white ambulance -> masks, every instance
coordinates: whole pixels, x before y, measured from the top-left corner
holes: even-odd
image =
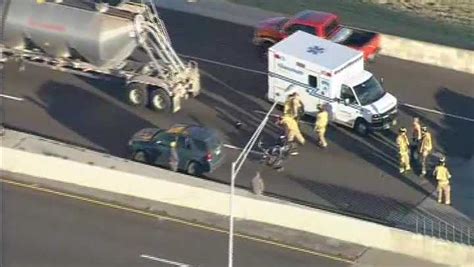
[[[378,130],[387,129],[396,124],[397,106],[397,99],[392,95],[384,90],[378,80],[369,72],[364,69],[364,62],[363,53],[353,49],[315,36],[304,32],[298,31],[282,41],[269,48],[268,59],[269,76],[268,81],[269,85],[267,98],[272,102],[276,101],[283,104],[290,93],[297,92],[300,96],[307,114],[315,115],[317,108],[317,104],[327,104],[332,121],[353,128],[359,133],[365,135],[371,130]]]

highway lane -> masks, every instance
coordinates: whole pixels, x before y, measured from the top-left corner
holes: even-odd
[[[472,118],[474,117],[474,75],[387,57],[378,57],[376,64],[368,64],[368,69],[378,77],[384,77],[386,89],[394,93],[400,101],[428,108]],[[161,15],[168,26],[170,35],[175,47],[180,53],[222,62],[260,71],[266,71],[266,64],[257,58],[256,50],[251,43],[253,29],[248,27],[227,22],[184,13],[166,10],[161,10]],[[248,73],[244,75],[248,81],[234,79],[228,79],[233,75],[220,74],[220,78],[231,85],[248,94],[262,98],[266,91],[266,78],[257,79],[255,75]],[[474,141],[470,141],[468,152],[461,152],[466,150],[464,145],[460,146],[451,143],[449,147],[443,143],[442,149],[450,149],[449,153],[468,157],[474,154]],[[474,129],[472,125],[464,122],[446,121],[439,119],[432,124],[446,124],[446,127],[459,128],[474,134]],[[454,137],[440,134],[437,139],[445,139]],[[428,120],[432,119],[427,115],[421,113],[422,120],[426,115]],[[213,73],[219,73],[216,69]]]
[[[19,72],[15,63],[9,63],[6,67],[5,94],[23,97],[25,101],[4,100],[7,123],[16,127],[79,144],[102,149],[119,156],[125,156],[125,144],[132,133],[141,128],[156,125],[165,128],[176,122],[190,122],[199,123],[218,129],[228,144],[243,146],[259,122],[262,116],[253,110],[268,110],[269,104],[265,102],[266,78],[261,75],[201,62],[204,92],[198,98],[183,103],[183,110],[173,115],[156,114],[150,111],[130,108],[120,101],[118,95],[120,83],[93,80],[28,65],[24,72]],[[424,199],[434,188],[431,183],[426,183],[414,175],[401,176],[397,173],[396,152],[393,144],[394,134],[390,132],[363,139],[340,127],[330,127],[328,134],[331,148],[323,152],[315,146],[310,126],[302,128],[308,135],[309,143],[302,148],[300,156],[290,159],[284,172],[280,173],[261,167],[254,161],[249,161],[238,179],[239,186],[247,186],[257,170],[261,170],[266,182],[267,192],[322,206],[359,213],[380,219],[399,220],[414,206]],[[381,57],[376,64],[370,66],[378,76],[385,76],[386,86],[403,101],[422,106],[466,116],[473,114],[472,75],[465,74],[385,57]],[[255,50],[249,41],[252,33],[250,28],[198,16],[165,10],[161,13],[166,22],[174,44],[179,52],[263,71],[265,65],[256,58]],[[474,131],[473,123],[409,109],[402,108],[400,116],[401,125],[409,126],[410,116],[419,115],[434,132],[435,142],[440,151],[447,153],[448,157],[459,158],[462,162],[473,155],[474,141],[468,138]],[[236,156],[237,151],[228,150],[228,162],[208,178],[226,182],[229,178],[230,160]],[[238,119],[246,124],[243,130],[238,131],[233,128],[233,122]],[[265,141],[276,131],[275,127],[268,126],[265,133]]]
[[[2,230],[0,265],[7,267],[25,267],[29,266],[44,267],[86,266],[91,267],[131,267],[165,267],[180,266],[179,263],[194,266],[218,267],[227,266],[227,234],[203,229],[170,221],[153,218],[96,205],[69,198],[12,186],[1,183],[0,187],[2,207],[1,214]],[[237,237],[235,243],[234,266],[258,267],[273,266],[327,266],[335,267],[350,266],[349,262],[314,255]],[[146,255],[151,257],[140,257]]]

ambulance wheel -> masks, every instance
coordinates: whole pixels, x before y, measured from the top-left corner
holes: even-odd
[[[147,95],[147,89],[145,84],[133,83],[127,85],[127,101],[130,105],[135,106],[144,106],[146,105]]]
[[[354,130],[360,135],[363,136],[367,136],[369,133],[369,127],[368,123],[364,120],[362,119],[358,119],[355,124],[354,126]]]
[[[172,105],[172,101],[170,95],[164,90],[160,88],[153,90],[150,94],[150,100],[149,98],[150,108],[155,111],[160,112],[171,112]]]

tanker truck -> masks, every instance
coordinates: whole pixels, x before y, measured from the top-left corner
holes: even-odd
[[[5,0],[2,14],[4,23],[2,40],[0,46],[2,61],[14,60],[49,67],[58,70],[100,79],[109,76],[124,78],[126,101],[133,106],[146,106],[156,111],[167,112],[177,112],[181,107],[182,100],[197,96],[200,91],[200,76],[197,62],[191,61],[183,62],[173,48],[167,31],[153,1],[87,0]]]

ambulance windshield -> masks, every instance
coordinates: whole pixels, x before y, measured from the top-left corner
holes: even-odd
[[[385,91],[384,90],[380,84],[373,75],[369,79],[353,88],[359,100],[361,105],[364,106],[372,103],[378,100],[384,96],[385,95]]]

